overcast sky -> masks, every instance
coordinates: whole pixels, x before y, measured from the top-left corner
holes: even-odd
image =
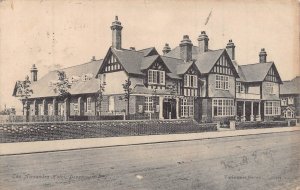
[[[94,56],[99,59],[104,57],[111,43],[111,33],[110,26],[116,14],[123,25],[122,38],[122,44],[123,48],[135,47],[141,49],[155,46],[160,53],[165,43],[169,43],[172,49],[177,46],[184,35],[189,35],[194,45],[197,45],[197,37],[203,29],[209,37],[209,49],[223,49],[230,38],[236,44],[236,58],[239,64],[258,63],[258,55],[261,48],[265,48],[268,55],[267,60],[274,61],[283,80],[293,79],[299,72],[299,5],[297,1],[249,1],[173,1],[137,0],[118,1],[84,0],[67,0],[55,1],[39,0],[17,1],[7,0],[0,3],[0,101],[0,105],[16,106],[19,102],[11,96],[15,81],[24,79],[33,64],[39,69],[38,78],[42,76],[57,64],[67,67],[87,62]],[[205,23],[210,12],[212,12],[207,24]]]

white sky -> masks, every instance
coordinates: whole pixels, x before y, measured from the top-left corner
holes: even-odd
[[[28,74],[33,63],[39,68],[38,78],[42,76],[57,63],[65,67],[88,62],[93,55],[98,59],[103,58],[111,43],[111,33],[110,26],[116,14],[123,25],[122,38],[122,47],[127,48],[132,46],[141,49],[155,46],[160,53],[166,41],[172,48],[177,46],[184,35],[189,35],[194,45],[197,45],[197,37],[203,29],[209,35],[209,49],[223,49],[230,38],[236,44],[236,58],[239,64],[258,63],[258,54],[261,48],[265,48],[268,54],[267,60],[275,62],[283,80],[291,79],[299,74],[299,4],[296,0],[292,1],[281,0],[269,1],[191,1],[129,0],[125,1],[77,0],[45,1],[33,0],[24,1],[16,0],[0,1],[0,105],[17,106],[20,102],[12,96],[13,88],[16,80],[22,80]],[[212,14],[207,25],[203,25],[211,10]]]

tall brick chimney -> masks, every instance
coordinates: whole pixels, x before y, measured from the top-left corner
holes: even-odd
[[[171,50],[171,49],[168,43],[165,43],[165,45],[162,51],[164,55],[170,52]]]
[[[228,43],[227,44],[226,49],[229,55],[232,60],[235,60],[235,46],[231,39],[230,39]]]
[[[31,81],[34,81],[32,82],[37,81],[37,77],[38,69],[37,69],[35,64],[33,64],[31,70],[30,69],[31,75]]]
[[[179,45],[180,47],[180,55],[181,59],[185,60],[187,62],[192,60],[192,49],[193,45],[188,35],[184,35],[183,37],[183,41],[182,39]]]
[[[259,62],[262,63],[266,63],[267,61],[267,54],[265,50],[265,48],[262,48],[259,54]]]
[[[207,36],[205,31],[201,31],[201,33],[198,38],[198,41],[199,53],[203,53],[208,51],[208,43],[209,39],[208,36]]]
[[[116,21],[112,22],[111,31],[112,29],[112,47],[114,47],[116,49],[121,49],[122,38],[121,32],[123,27],[122,28],[121,23],[122,22],[118,21],[118,16],[115,16],[115,20]]]

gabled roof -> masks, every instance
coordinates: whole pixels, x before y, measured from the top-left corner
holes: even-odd
[[[167,73],[167,75],[171,78],[177,79],[181,79],[182,78],[178,75],[177,70],[177,66],[182,64],[186,64],[185,63],[182,59],[173,58],[171,57],[161,56],[162,59],[167,66],[171,72],[172,73]]]
[[[199,54],[196,61],[196,64],[201,73],[209,73],[213,67],[225,50],[226,49],[221,49],[217,50],[212,50]]]
[[[148,69],[152,64],[159,56],[160,55],[154,55],[152,56],[144,57],[141,63],[141,67],[140,68],[141,70]]]
[[[181,59],[180,54],[180,47],[178,46],[176,47],[166,54],[164,55],[167,57],[172,57],[174,58]],[[192,58],[195,59],[196,59],[199,53],[199,48],[196,46],[192,46]]]
[[[113,53],[117,57],[121,64],[123,66],[127,73],[132,74],[138,74],[143,75],[143,74],[140,69],[140,65],[144,57],[143,53],[137,51],[124,49],[120,50],[118,50],[114,48],[111,47],[110,49]]]
[[[288,106],[284,108],[283,107],[282,112],[285,112],[289,110],[294,112],[295,111],[297,110],[295,108],[291,106]]]
[[[268,72],[274,63],[272,62],[267,62],[265,63],[259,63],[244,65],[240,65],[239,68],[239,72],[241,79],[241,81],[248,82],[259,82],[264,81],[265,78]]]
[[[102,60],[95,60],[97,61],[93,61],[79,65],[74,66],[66,68],[59,70],[65,71],[67,77],[70,78],[73,76],[80,76],[80,77],[85,74],[91,74],[93,77],[89,80],[85,81],[85,82],[80,80],[77,82],[72,84],[71,89],[68,91],[72,94],[83,94],[94,93],[98,91],[99,85],[96,78],[95,78],[99,69],[102,64]],[[57,70],[54,71],[51,71],[41,78],[35,82],[32,82],[31,87],[32,91],[33,89],[33,94],[29,97],[32,98],[45,97],[58,96],[54,92],[52,87],[50,85],[49,87],[49,82],[58,80]]]
[[[142,53],[144,54],[142,55],[146,56],[144,57],[154,55],[158,55],[158,53],[156,49],[154,48],[156,47],[149,47],[151,48],[147,48],[139,50],[137,51]]]
[[[283,83],[280,87],[280,94],[284,95],[293,94],[300,94],[300,76],[298,76],[293,79],[289,81],[283,81]]]

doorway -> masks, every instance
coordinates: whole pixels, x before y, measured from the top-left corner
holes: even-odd
[[[176,119],[176,100],[174,99],[165,99],[163,103],[163,115],[164,119]]]

